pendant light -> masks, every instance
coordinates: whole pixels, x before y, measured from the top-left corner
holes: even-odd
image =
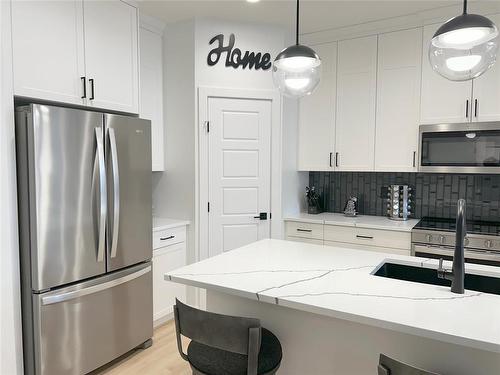
[[[489,19],[481,15],[471,14],[467,14],[467,0],[463,1],[463,14],[451,19],[441,26],[434,35],[429,48],[429,57],[432,68],[443,77],[453,81],[465,81],[478,77],[494,65],[496,61],[499,42],[499,31],[495,24]]]
[[[296,0],[296,44],[282,50],[276,57],[273,64],[273,79],[274,83],[284,95],[291,97],[299,97],[310,94],[319,83],[321,75],[321,60],[314,50],[306,46],[299,44],[299,0]]]

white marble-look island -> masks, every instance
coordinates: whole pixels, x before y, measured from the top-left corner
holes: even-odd
[[[262,325],[274,332],[282,343],[284,354],[282,366],[279,373],[288,375],[343,374],[356,375],[375,374],[380,353],[444,375],[500,375],[500,296],[468,290],[462,295],[452,294],[449,287],[416,283],[381,277],[371,274],[386,260],[428,268],[437,268],[437,261],[428,259],[277,240],[263,240],[212,258],[172,271],[165,275],[166,280],[207,289],[207,310],[227,314],[261,318]],[[499,268],[466,264],[466,272],[500,277]],[[450,269],[452,264],[444,262]]]

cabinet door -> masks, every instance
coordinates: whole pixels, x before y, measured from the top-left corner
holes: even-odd
[[[416,171],[416,156],[418,139],[421,69],[422,29],[419,28],[378,35],[378,71],[375,158],[375,171]]]
[[[441,76],[433,70],[430,64],[428,54],[429,48],[433,35],[441,24],[424,26],[423,38],[422,59],[422,78],[421,109],[420,122],[423,124],[448,123],[458,123],[470,121],[471,116],[472,86],[472,81],[461,82],[451,81]]]
[[[164,171],[164,165],[163,114],[163,103],[162,54],[162,36],[141,27],[140,31],[140,117],[151,120],[152,167],[152,171]]]
[[[500,56],[495,65],[478,78],[473,80],[473,105],[472,116],[473,121],[500,121]],[[488,16],[498,27],[500,24],[500,14]]]
[[[322,77],[318,86],[312,94],[300,99],[299,109],[298,170],[329,171],[333,170],[335,119],[336,66],[337,60],[337,43],[325,44],[313,47],[322,60]]]
[[[111,1],[90,1],[84,0],[84,9],[85,55],[87,79],[93,79],[93,85],[89,81],[88,90],[90,97],[89,104],[94,107],[134,113],[138,113],[138,36],[137,9],[123,2],[117,0]]]
[[[15,95],[83,105],[83,97],[84,73],[83,24],[82,1],[77,1],[12,1],[13,70]]]
[[[338,70],[336,132],[336,151],[338,152],[337,165],[337,170],[358,171],[370,171],[374,169],[374,150],[376,95],[377,53],[377,35],[338,42]]]
[[[186,294],[186,288],[184,285],[164,280],[164,276],[167,272],[186,265],[186,247],[185,242],[176,244],[153,251],[153,320],[157,321],[172,313],[175,302],[175,297],[185,302]]]

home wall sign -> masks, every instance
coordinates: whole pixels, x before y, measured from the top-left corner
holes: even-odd
[[[228,46],[224,46],[224,34],[218,34],[209,41],[209,46],[217,42],[217,47],[210,51],[207,57],[207,62],[209,66],[213,66],[218,63],[223,53],[226,53],[225,66],[236,69],[239,67],[258,70],[266,70],[270,69],[272,65],[271,61],[271,57],[269,53],[253,52],[247,51],[243,54],[239,48],[233,48],[235,43],[235,38],[234,34],[230,34]]]

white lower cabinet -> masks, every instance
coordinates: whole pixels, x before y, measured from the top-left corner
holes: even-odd
[[[286,239],[291,241],[323,245],[329,246],[380,252],[402,255],[410,255],[411,251],[411,232],[407,231],[399,231],[379,229],[361,228],[349,226],[322,224],[294,221],[285,221],[285,227]]]
[[[167,320],[172,318],[173,308],[176,298],[185,301],[186,297],[186,286],[176,283],[164,280],[164,273],[186,265],[186,254],[185,227],[179,227],[168,230],[153,232],[153,314],[153,318],[155,326],[160,324]],[[182,239],[182,242],[176,242],[176,238]]]

